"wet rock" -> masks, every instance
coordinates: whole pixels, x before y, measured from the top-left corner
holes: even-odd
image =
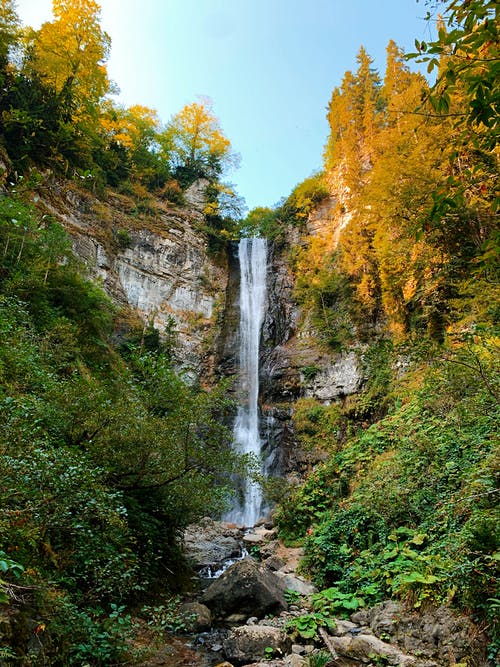
[[[215,581],[206,589],[201,599],[202,603],[208,606],[217,617],[223,619],[234,613],[262,617],[269,613],[278,613],[288,607],[284,595],[284,589],[280,579],[272,572],[249,557],[232,565]]]
[[[273,648],[275,652],[285,655],[291,649],[291,640],[282,630],[269,626],[258,626],[245,626],[236,628],[232,630],[224,643],[224,652],[228,660],[240,665],[244,663],[261,659],[266,655],[265,649],[269,647]]]
[[[241,552],[241,545],[240,541],[241,533],[238,528],[230,526],[222,522],[218,522],[206,517],[198,524],[189,525],[185,530],[183,538],[184,548],[187,559],[197,570],[210,565],[215,568],[225,560],[238,557]]]

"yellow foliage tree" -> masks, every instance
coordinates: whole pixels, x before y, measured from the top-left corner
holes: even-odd
[[[231,162],[232,158],[230,141],[226,138],[221,129],[218,119],[214,114],[209,99],[187,105],[171,119],[163,136],[163,145],[167,153],[171,155],[172,162],[182,180],[191,181],[200,176],[205,176],[211,180],[217,178]]]
[[[105,62],[109,54],[110,38],[102,29],[100,23],[100,6],[93,0],[53,0],[54,21],[44,23],[38,31],[31,31],[29,37],[30,47],[27,68],[55,90],[66,111],[69,120],[79,120],[90,115],[95,116],[99,103],[110,88]]]
[[[147,107],[140,105],[135,105],[126,109],[109,104],[107,104],[100,118],[100,122],[103,133],[108,143],[114,142],[128,149],[137,149],[141,146],[150,147],[160,127],[160,120],[156,111]]]

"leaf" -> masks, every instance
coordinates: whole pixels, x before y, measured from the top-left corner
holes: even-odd
[[[414,583],[431,584],[436,582],[440,580],[438,576],[427,574],[429,575],[425,575],[417,571],[415,571],[408,574],[399,576],[400,583]]]

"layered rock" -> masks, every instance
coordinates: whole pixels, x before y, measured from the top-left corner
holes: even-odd
[[[179,365],[191,371],[193,376],[199,376],[208,369],[212,370],[214,361],[212,354],[215,343],[215,327],[226,289],[227,266],[216,262],[209,254],[205,235],[198,229],[204,218],[200,209],[203,196],[203,183],[189,193],[190,207],[174,208],[158,200],[152,200],[143,205],[144,213],[133,199],[112,193],[99,200],[86,191],[78,190],[71,184],[54,184],[49,195],[44,193],[37,201],[38,206],[64,225],[72,237],[75,252],[87,265],[92,275],[98,278],[113,300],[134,310],[146,324],[154,325],[162,333],[175,333]]]

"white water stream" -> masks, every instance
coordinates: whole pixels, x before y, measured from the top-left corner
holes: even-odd
[[[252,455],[260,460],[261,456],[262,443],[259,432],[259,413],[258,406],[259,384],[259,347],[262,324],[264,319],[266,308],[267,240],[260,238],[244,238],[239,241],[240,287],[240,337],[239,358],[240,386],[239,405],[234,426],[234,446],[240,453]],[[244,487],[244,496],[242,505],[235,507],[226,515],[225,520],[252,527],[261,516],[262,494],[260,486],[248,479]]]

